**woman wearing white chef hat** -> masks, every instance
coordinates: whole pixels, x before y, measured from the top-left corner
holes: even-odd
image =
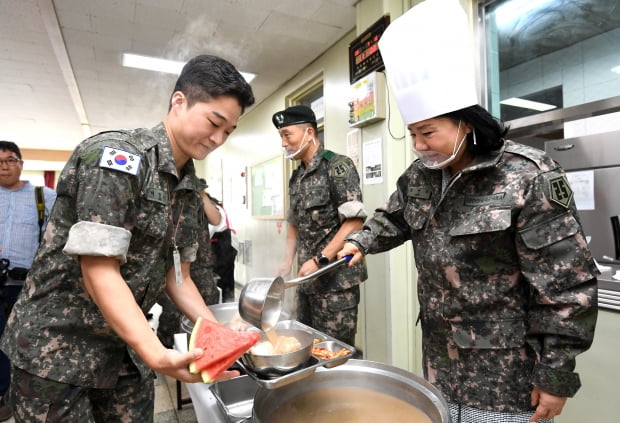
[[[580,386],[579,374],[575,373],[575,356],[591,346],[597,314],[597,271],[578,219],[572,193],[562,169],[542,151],[504,139],[508,129],[477,103],[474,59],[466,15],[457,0],[426,0],[396,19],[385,31],[379,43],[389,82],[410,133],[418,157],[398,179],[396,190],[359,232],[352,233],[338,256],[353,254],[352,265],[365,255],[386,251],[411,239],[418,273],[419,318],[423,335],[423,367],[425,377],[442,391],[449,404],[454,423],[553,421]]]

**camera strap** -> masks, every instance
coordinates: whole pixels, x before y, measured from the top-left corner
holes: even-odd
[[[38,214],[39,236],[39,242],[41,241],[42,235],[42,229],[45,217],[45,204],[43,186],[35,186],[35,197],[37,208]]]

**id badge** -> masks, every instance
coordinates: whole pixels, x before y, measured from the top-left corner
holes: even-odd
[[[182,277],[181,265],[180,254],[176,245],[174,246],[173,255],[173,261],[174,265],[175,275],[176,286],[180,286],[183,282]]]

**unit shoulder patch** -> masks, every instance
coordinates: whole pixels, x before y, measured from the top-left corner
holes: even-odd
[[[101,154],[99,165],[102,168],[106,168],[116,170],[130,174],[137,175],[141,161],[141,156],[115,147],[105,146]]]
[[[347,157],[341,157],[329,163],[329,176],[337,178],[344,178],[348,177],[351,170],[351,164]]]
[[[565,176],[560,176],[551,179],[548,181],[549,187],[549,196],[550,200],[568,209],[568,207],[574,195],[572,190]]]

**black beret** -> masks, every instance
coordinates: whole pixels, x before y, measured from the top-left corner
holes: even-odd
[[[274,113],[272,118],[272,122],[277,129],[292,125],[306,123],[310,123],[316,126],[316,118],[314,113],[311,108],[303,105],[297,105],[286,108],[285,110]]]

